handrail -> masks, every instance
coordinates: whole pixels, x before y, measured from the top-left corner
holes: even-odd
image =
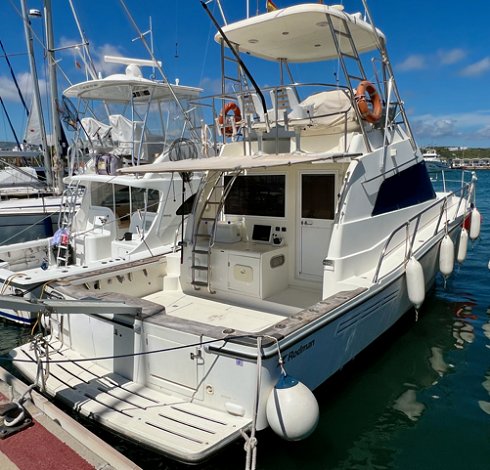
[[[242,136],[245,143],[256,138],[260,141],[265,131],[266,135],[272,128],[272,133],[276,128],[276,140],[279,136],[278,127],[287,131],[314,124],[325,119],[335,120],[336,115],[339,122],[324,124],[327,130],[332,128],[332,133],[343,135],[345,139],[349,131],[349,124],[347,120],[349,113],[356,105],[353,95],[348,87],[330,83],[321,82],[297,83],[287,83],[277,86],[262,87],[263,94],[282,88],[290,88],[295,92],[299,87],[313,89],[310,93],[304,93],[305,98],[324,92],[333,91],[343,91],[351,105],[340,111],[333,110],[332,112],[315,115],[306,111],[303,117],[298,116],[283,118],[280,112],[275,120],[270,111],[277,108],[271,101],[272,108],[264,112],[264,117],[261,116],[262,109],[256,109],[259,120],[242,115],[242,120],[231,127],[235,130],[235,125],[241,127],[233,137]],[[254,89],[233,92],[221,93],[194,98],[190,102],[195,106],[207,110],[209,121],[213,123],[208,126],[213,131],[215,146],[218,139],[218,130],[217,117],[222,107],[218,107],[214,104],[219,101],[232,101],[241,106],[241,101],[247,99],[247,95],[254,94]],[[344,142],[344,148],[348,142]],[[263,123],[264,129],[260,128]],[[273,133],[268,136],[273,137]],[[228,124],[224,123],[223,127]]]
[[[472,183],[465,183],[463,187],[456,191],[449,192],[443,199],[440,199],[409,219],[394,230],[390,235],[386,241],[381,252],[380,256],[373,279],[373,284],[377,283],[379,279],[378,276],[387,251],[390,244],[395,235],[405,228],[407,231],[407,239],[409,236],[410,229],[409,231],[410,224],[414,221],[416,221],[415,228],[411,237],[410,246],[408,252],[408,257],[411,254],[422,216],[430,210],[439,205],[442,205],[440,214],[435,228],[434,235],[438,233],[440,224],[445,207],[447,211],[447,202],[449,198],[458,194],[458,193],[462,193],[459,201],[457,210],[455,214],[458,214],[462,199],[465,193],[469,188]]]

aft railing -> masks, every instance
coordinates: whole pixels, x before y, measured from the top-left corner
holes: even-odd
[[[390,271],[391,272],[396,269],[408,259],[412,254],[416,238],[418,234],[423,216],[436,207],[441,206],[437,222],[432,236],[435,236],[441,229],[441,222],[445,213],[447,217],[448,205],[448,200],[455,196],[460,196],[453,218],[451,220],[455,221],[460,211],[461,205],[465,199],[470,203],[474,182],[476,177],[474,175],[472,181],[468,183],[463,182],[462,187],[455,191],[449,192],[443,199],[439,199],[402,224],[393,231],[387,239],[381,252],[372,282],[377,283],[381,277],[379,275],[384,261],[387,255],[404,244],[407,246],[406,251],[405,258]],[[390,244],[397,234],[404,230],[406,231],[406,235],[401,242],[398,242],[397,245],[390,248]],[[413,232],[410,236],[410,228],[414,224]],[[445,224],[450,223],[446,217]],[[387,272],[384,276],[389,275]]]
[[[192,104],[204,109],[204,114],[215,143],[215,151],[217,155],[222,145],[235,142],[243,142],[245,154],[263,151],[264,141],[275,143],[274,149],[279,153],[281,148],[278,142],[288,139],[295,143],[295,151],[302,151],[300,140],[301,134],[317,127],[322,134],[337,135],[339,142],[343,136],[343,152],[347,151],[348,142],[347,135],[350,131],[360,131],[361,127],[354,109],[356,103],[348,87],[324,83],[290,83],[273,87],[266,87],[261,90],[267,98],[267,110],[264,109],[256,92],[252,89],[209,96],[192,100]],[[301,94],[306,99],[300,99]]]

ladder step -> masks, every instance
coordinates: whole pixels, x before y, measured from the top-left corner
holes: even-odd
[[[225,74],[224,79],[234,82],[239,83],[241,83],[240,79],[237,79],[230,76],[226,76]]]
[[[213,221],[216,219],[213,217],[201,217],[201,221],[205,221],[210,222],[208,221]]]
[[[340,36],[347,37],[345,38],[350,38],[351,36],[350,34],[344,31],[336,29],[333,29],[334,33]]]
[[[238,61],[235,57],[227,56],[223,56],[224,60],[235,63],[238,63]]]
[[[209,284],[207,282],[199,281],[193,281],[192,280],[191,285],[201,287],[208,287]]]
[[[194,249],[193,252],[193,253],[198,254],[207,254],[205,255],[209,254],[209,251],[205,250],[198,249]]]
[[[349,75],[349,79],[354,79],[360,81],[366,80],[365,79],[365,78],[352,75]]]
[[[194,265],[193,264],[192,269],[200,271],[207,271],[210,269],[206,266],[200,266]]]
[[[200,233],[195,234],[196,237],[206,238],[210,238],[210,235],[206,233],[207,234],[202,233],[202,234]]]
[[[360,59],[356,56],[352,54],[344,52],[341,52],[341,55],[348,58],[358,62],[360,62]]]

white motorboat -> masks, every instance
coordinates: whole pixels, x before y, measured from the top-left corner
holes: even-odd
[[[342,8],[317,4],[301,4],[227,24],[215,38],[222,45],[223,87],[227,96],[213,97],[216,111],[213,129],[221,142],[218,156],[205,159],[156,163],[120,170],[125,174],[171,174],[185,172],[205,172],[188,221],[181,254],[167,256],[162,285],[141,296],[147,282],[136,265],[128,276],[75,276],[45,287],[50,298],[41,303],[24,305],[48,313],[52,335],[11,352],[15,367],[52,396],[65,402],[79,413],[128,438],[180,460],[197,463],[241,436],[246,436],[249,463],[255,461],[256,432],[269,426],[286,439],[298,440],[312,433],[318,418],[318,406],[311,392],[414,308],[419,310],[440,269],[448,277],[454,263],[454,246],[474,196],[474,179],[453,189],[435,193],[420,151],[413,137],[388,58],[383,33],[374,26],[364,1],[365,13],[347,14]],[[249,87],[253,81],[238,53],[279,64],[279,85],[269,88]],[[311,63],[337,60],[344,73],[343,85],[324,83],[321,64],[311,82],[300,84],[293,78],[289,64],[312,71]],[[234,92],[227,85],[227,64],[237,66],[241,73],[233,82],[242,86]],[[367,76],[363,63],[376,64],[381,82]],[[475,209],[471,214],[474,238],[480,221]],[[461,238],[457,259],[462,262],[465,236]],[[231,46],[237,53],[229,62]]]
[[[72,122],[77,122],[78,136],[70,151],[72,168],[76,174],[67,179],[68,186],[61,201],[60,227],[54,235],[36,240],[0,246],[0,282],[2,294],[38,298],[42,295],[45,284],[56,279],[97,272],[125,273],[131,263],[146,259],[153,262],[146,267],[147,286],[153,285],[162,273],[161,255],[175,250],[179,241],[176,232],[182,229],[184,217],[175,213],[183,202],[182,197],[190,196],[198,189],[199,177],[188,174],[135,176],[129,175],[116,175],[116,169],[125,165],[136,166],[143,162],[196,158],[202,155],[200,136],[194,137],[189,131],[189,123],[200,122],[198,109],[184,115],[180,110],[189,110],[189,101],[199,96],[200,89],[143,78],[139,67],[145,65],[156,66],[152,61],[118,58],[128,65],[125,73],[75,84],[65,91],[65,104],[68,97],[77,99],[81,109],[90,110],[91,114],[80,118],[79,112],[72,110]],[[19,323],[30,324],[38,317],[36,313],[9,308],[8,304],[0,303],[0,316]],[[107,114],[105,121],[98,119],[100,111],[98,103]],[[77,204],[83,192],[79,211]],[[117,111],[124,108],[127,114]],[[142,116],[140,121],[132,116]]]
[[[450,166],[447,161],[442,159],[441,157],[435,149],[426,149],[422,155],[426,164],[429,173],[439,172],[450,169]]]

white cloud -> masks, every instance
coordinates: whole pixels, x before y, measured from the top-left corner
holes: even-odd
[[[97,72],[101,72],[103,76],[113,74],[121,70],[123,66],[119,64],[107,63],[103,60],[105,55],[122,56],[123,54],[120,47],[106,43],[99,47],[92,43],[90,45],[90,50],[94,63]],[[78,63],[83,67],[83,61],[80,55],[84,53],[78,48],[73,47],[69,49],[64,49],[64,53],[73,57],[73,64]],[[65,37],[60,38],[60,48],[73,46],[79,43],[79,41]]]
[[[490,56],[483,59],[466,67],[461,71],[461,75],[466,76],[477,76],[481,75],[490,70]]]
[[[422,54],[414,54],[407,57],[404,61],[397,65],[397,69],[401,71],[408,71],[425,69],[430,65],[431,67],[452,65],[464,59],[467,55],[466,51],[460,47],[448,50],[440,49],[436,53],[424,55]]]
[[[442,65],[450,65],[458,62],[464,59],[467,55],[465,50],[460,48],[455,48],[450,50],[438,50],[437,55],[439,60]]]
[[[456,136],[458,133],[456,126],[457,121],[445,118],[426,118],[426,119],[413,120],[413,129],[416,135],[423,138],[434,139],[449,136]]]
[[[0,76],[0,88],[2,99],[5,101],[18,102],[20,105],[20,98],[15,84],[10,75],[6,76]],[[29,104],[32,98],[33,86],[30,73],[22,73],[15,75],[20,89],[25,101]],[[45,96],[46,86],[46,82],[42,77],[39,81],[39,86],[41,95]]]
[[[475,110],[477,111],[467,113],[444,115],[425,115],[414,117],[411,120],[413,130],[419,144],[434,144],[434,142],[442,144],[462,145],[462,142],[467,142],[473,147],[477,141],[480,145],[485,140],[484,145],[490,145],[490,110]]]
[[[203,77],[200,82],[198,86],[204,90],[204,95],[212,95],[221,94],[221,80],[207,77]]]
[[[426,58],[422,55],[411,55],[406,58],[403,62],[397,65],[397,69],[403,71],[407,71],[424,69],[426,66]]]
[[[96,69],[98,72],[102,72],[104,76],[116,73],[116,72],[121,71],[122,66],[120,64],[108,63],[104,62],[104,56],[123,56],[121,49],[117,46],[109,44],[103,44],[102,46],[93,48],[93,56],[95,64]]]

